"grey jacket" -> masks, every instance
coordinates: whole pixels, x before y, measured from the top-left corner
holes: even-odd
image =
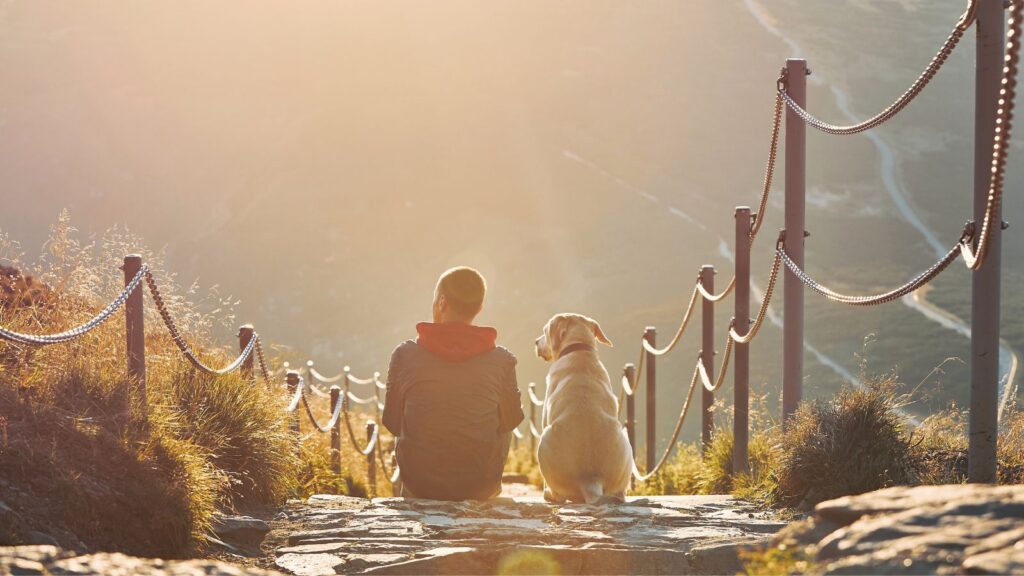
[[[447,500],[484,499],[499,495],[501,489],[501,477],[510,446],[511,432],[524,418],[515,372],[516,358],[506,348],[498,347],[462,360],[445,359],[412,340],[403,343],[393,352],[389,366],[383,424],[398,437],[397,456],[404,485],[417,497]]]

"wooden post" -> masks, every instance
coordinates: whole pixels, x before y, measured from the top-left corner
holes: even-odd
[[[239,328],[238,332],[239,344],[239,353],[245,352],[244,351],[254,336],[254,327],[250,324],[245,324]],[[241,374],[244,379],[254,382],[254,354],[250,354],[240,367]]]
[[[734,402],[732,467],[734,475],[749,471],[748,452],[749,418],[749,344],[736,343],[734,355]],[[752,215],[749,207],[742,206],[735,209],[735,275],[734,314],[733,325],[736,332],[741,335],[746,335],[750,326],[750,233],[752,225]]]
[[[624,376],[628,382],[634,394],[627,395],[625,399],[626,403],[626,429],[632,455],[635,459],[636,433],[635,408],[635,398],[637,385],[636,378],[636,367],[631,363],[625,365],[624,372]]]
[[[137,408],[142,420],[146,422],[148,415],[148,407],[146,385],[143,291],[143,283],[139,285],[128,297],[125,303],[128,384],[124,393],[125,409],[130,413],[133,408]],[[124,280],[126,287],[141,269],[143,264],[141,254],[132,254],[124,257],[123,264]]]
[[[968,481],[974,483],[994,483],[997,479],[997,442],[999,393],[1001,246],[1001,210],[995,217],[991,232],[986,260],[980,269],[972,273],[971,344],[970,370],[971,374],[968,457]],[[974,218],[976,229],[980,231],[986,207],[991,175],[992,148],[995,131],[996,111],[999,103],[1005,40],[1004,0],[979,0],[977,8],[974,157]]]
[[[805,155],[806,127],[804,121],[787,106],[785,128],[785,252],[798,267],[804,267],[805,203]],[[804,294],[802,281],[787,268],[784,274],[784,332],[782,409],[784,426],[800,404],[802,394],[804,329]],[[806,60],[790,58],[787,62],[786,91],[799,106],[806,108]]]
[[[702,299],[702,347],[701,357],[703,365],[710,381],[714,382],[714,359],[715,355],[714,344],[714,302],[707,299]],[[701,389],[702,406],[701,435],[701,449],[703,453],[710,444],[714,425],[713,413],[714,393],[708,390],[702,384]],[[713,294],[715,269],[713,265],[704,265],[701,269],[700,282],[706,291]]]
[[[341,470],[340,454],[342,418],[340,416],[331,430],[331,463],[332,471],[336,474],[340,474]],[[337,409],[340,399],[341,390],[337,385],[330,387],[330,400],[331,414],[333,415]]]
[[[646,470],[652,470],[656,463],[656,457],[655,453],[656,443],[656,356],[649,352],[645,352],[647,365],[646,382]],[[643,337],[652,347],[656,347],[656,327],[646,327]]]
[[[366,455],[367,461],[367,485],[368,495],[371,499],[376,497],[376,447]],[[366,423],[366,436],[368,445],[372,438],[376,429],[376,423],[371,420]]]
[[[289,394],[289,398],[294,398],[299,384],[299,372],[294,370],[289,370],[286,374],[286,383]],[[298,437],[300,430],[299,410],[297,408],[292,414],[290,427],[294,434]]]

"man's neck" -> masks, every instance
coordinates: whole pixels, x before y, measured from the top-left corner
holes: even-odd
[[[443,316],[440,318],[435,320],[434,324],[452,324],[473,325],[472,319],[468,320],[462,319],[448,318]]]

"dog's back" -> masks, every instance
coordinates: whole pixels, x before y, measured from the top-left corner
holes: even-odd
[[[549,374],[549,393],[545,401],[544,429],[538,451],[538,462],[553,500],[585,501],[590,504],[608,501],[621,501],[628,484],[631,467],[631,452],[621,432],[617,414],[617,401],[612,391],[608,374],[594,351],[581,351],[556,361]]]

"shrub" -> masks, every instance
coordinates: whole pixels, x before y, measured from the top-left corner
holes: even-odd
[[[909,440],[899,408],[901,400],[895,393],[895,377],[889,376],[867,381],[863,388],[845,388],[828,402],[818,401],[801,405],[781,436],[776,469],[777,486],[772,497],[782,505],[806,507],[831,498],[865,492],[896,484],[911,484],[915,479]]]

